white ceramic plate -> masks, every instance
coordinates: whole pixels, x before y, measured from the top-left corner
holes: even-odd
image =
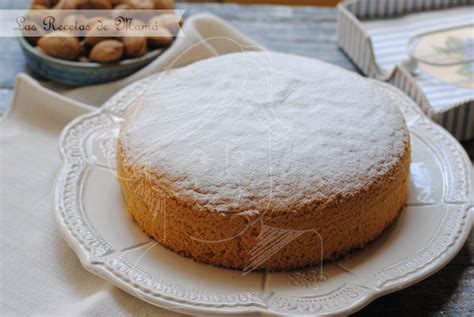
[[[245,275],[238,271],[219,268],[194,262],[169,251],[147,237],[127,214],[115,173],[115,141],[124,113],[131,102],[150,85],[154,76],[134,84],[120,92],[98,111],[79,117],[66,127],[61,136],[60,149],[63,161],[55,187],[55,216],[63,234],[80,259],[85,268],[135,296],[155,305],[172,310],[190,314],[258,313],[271,315],[346,314],[355,312],[380,296],[409,286],[436,272],[449,262],[461,248],[471,229],[470,210],[472,211],[470,175],[471,164],[465,152],[453,137],[426,118],[411,100],[390,86],[383,84],[404,113],[411,132],[412,150],[411,179],[407,205],[394,225],[373,243],[361,251],[356,252],[335,263],[299,271],[284,273],[267,273],[255,272]]]

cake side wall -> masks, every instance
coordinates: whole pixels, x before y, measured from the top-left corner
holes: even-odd
[[[190,257],[198,261],[228,268],[243,269],[266,269],[272,271],[295,269],[318,264],[322,260],[333,260],[356,248],[362,247],[375,238],[395,219],[405,202],[408,185],[409,163],[409,144],[406,140],[405,151],[391,170],[387,171],[385,177],[359,192],[352,194],[349,199],[335,200],[331,205],[324,208],[313,207],[293,213],[289,212],[284,216],[248,214],[210,212],[188,202],[184,204],[166,190],[161,189],[147,171],[137,166],[128,165],[122,146],[119,141],[117,155],[117,168],[119,179],[129,212],[141,228],[149,235],[166,247],[182,255]],[[287,235],[286,245],[282,246],[268,238],[268,230],[273,230],[276,235]],[[267,234],[267,241],[262,237],[263,233]],[[262,249],[261,243],[269,244]],[[297,232],[293,236],[288,230]]]

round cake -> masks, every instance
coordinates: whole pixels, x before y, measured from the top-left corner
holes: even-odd
[[[137,99],[126,114],[118,140],[117,151],[118,177],[130,214],[142,229],[162,245],[180,254],[208,264],[235,269],[281,271],[301,268],[336,259],[354,249],[362,247],[381,234],[403,208],[407,193],[410,157],[409,133],[401,112],[383,87],[354,73],[320,61],[291,55],[263,52],[250,52],[225,55],[194,63],[188,66],[163,72],[143,95]]]

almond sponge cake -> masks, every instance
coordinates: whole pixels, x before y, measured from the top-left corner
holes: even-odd
[[[117,151],[118,177],[129,212],[140,227],[162,245],[180,254],[208,264],[235,269],[281,271],[301,268],[336,259],[354,249],[362,247],[382,233],[403,208],[407,193],[410,158],[409,134],[402,114],[383,87],[356,74],[320,61],[291,55],[263,52],[248,52],[220,56],[162,73],[144,94],[136,100],[127,113],[118,138]]]

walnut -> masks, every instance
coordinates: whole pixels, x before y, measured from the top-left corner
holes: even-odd
[[[76,0],[78,10],[79,9],[83,9],[100,10],[112,9],[112,4],[111,0]]]
[[[167,45],[171,43],[173,39],[173,37],[171,33],[168,29],[161,27],[155,31],[153,31],[153,35],[149,36],[148,39],[148,44],[152,47],[159,47]]]
[[[112,6],[114,7],[121,4],[130,4],[131,2],[131,0],[111,0]]]
[[[142,56],[146,54],[147,50],[147,38],[144,36],[130,37],[132,36],[125,36],[122,40],[123,43],[125,48],[125,55],[128,57],[133,58]]]
[[[90,60],[94,62],[107,63],[119,61],[122,57],[124,53],[124,45],[122,42],[115,40],[104,40],[93,47],[89,57]]]
[[[154,0],[154,8],[157,10],[174,10],[175,8],[175,1],[173,0]]]
[[[84,40],[85,44],[92,46],[102,41],[110,39],[114,39],[117,35],[116,26],[114,20],[108,19],[99,18],[95,23],[91,24],[91,30],[86,33]],[[104,30],[107,28],[107,31]]]
[[[44,36],[38,40],[38,45],[44,53],[51,56],[67,60],[77,60],[81,50],[78,39],[72,34],[68,32],[60,31],[54,31]]]
[[[91,30],[94,26],[94,25],[100,21],[104,21],[108,19],[102,16],[95,16],[93,17],[87,18],[85,24],[86,22],[86,25],[90,26]]]
[[[114,10],[131,10],[136,8],[132,5],[134,4],[128,3],[123,3],[116,5],[114,8]]]
[[[52,5],[50,0],[33,0],[32,3],[32,10],[34,6],[41,6],[45,8],[50,8]]]
[[[69,28],[73,28],[76,26],[76,22],[78,26],[85,25],[86,25],[87,21],[85,17],[81,15],[76,15],[74,14],[66,16],[61,24]]]
[[[33,10],[46,10],[50,8],[40,4],[34,4],[34,3],[32,4],[30,9]]]
[[[44,18],[48,16],[50,10],[46,8],[47,9],[39,9],[41,8],[33,9],[32,7],[32,10],[28,11],[27,18],[27,20],[37,22],[35,23],[41,24],[44,19]]]
[[[58,10],[74,10],[78,7],[77,6],[76,0],[60,0],[53,8],[53,9]]]
[[[120,16],[127,16],[127,11],[130,10],[134,10],[135,8],[133,5],[125,3],[115,6],[114,9],[112,11],[112,17],[116,18]]]
[[[135,9],[142,10],[152,10],[154,9],[154,5],[152,0],[129,0],[128,4],[129,3],[134,6]]]

